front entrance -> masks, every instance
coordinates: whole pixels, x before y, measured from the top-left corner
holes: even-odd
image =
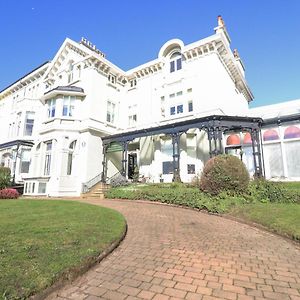
[[[135,168],[137,167],[137,154],[135,153],[131,153],[129,154],[128,155],[128,178],[130,179],[134,179]]]

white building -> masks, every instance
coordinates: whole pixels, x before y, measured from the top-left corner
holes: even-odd
[[[236,50],[232,52],[230,48],[230,39],[222,18],[218,16],[218,24],[213,35],[188,45],[177,39],[169,41],[162,46],[156,59],[128,71],[124,71],[106,59],[104,54],[84,38],[79,43],[66,39],[52,61],[44,64],[0,92],[0,122],[2,130],[0,137],[0,155],[2,165],[10,167],[15,183],[25,183],[24,194],[59,196],[79,196],[83,191],[102,179],[108,180],[120,172],[131,179],[136,165],[140,174],[150,181],[170,181],[175,180],[190,181],[201,169],[210,156],[229,151],[241,155],[251,173],[263,173],[263,164],[261,160],[260,128],[265,125],[259,117],[265,117],[257,110],[257,114],[248,111],[248,103],[253,100],[253,96],[246,82],[243,64]],[[235,143],[228,143],[229,135],[250,135],[250,147]],[[284,172],[276,175],[288,177],[300,177],[300,171],[292,174],[288,169],[288,162],[283,162]],[[271,178],[275,173],[265,164],[266,175]]]

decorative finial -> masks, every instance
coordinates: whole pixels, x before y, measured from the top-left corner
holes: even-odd
[[[218,26],[214,28],[215,33],[218,34],[225,35],[225,39],[226,38],[228,43],[230,44],[231,41],[226,28],[225,23],[221,15],[218,15],[217,22],[218,20]]]
[[[240,57],[240,56],[237,49],[234,49],[233,52],[234,57],[237,59],[241,58]]]
[[[220,27],[224,27],[225,25],[225,23],[221,15],[218,15],[218,26]]]

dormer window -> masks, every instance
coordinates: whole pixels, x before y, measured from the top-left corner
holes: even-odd
[[[136,79],[132,79],[131,81],[130,79],[130,87],[132,88],[136,86],[137,84],[137,80]]]
[[[116,76],[112,74],[109,74],[108,77],[108,81],[113,84],[116,84]]]
[[[177,52],[173,53],[170,57],[170,73],[177,71],[181,69],[182,69],[182,57],[180,52]]]

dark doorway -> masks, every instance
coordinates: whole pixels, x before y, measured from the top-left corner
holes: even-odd
[[[128,177],[129,179],[133,179],[134,177],[135,168],[137,167],[137,154],[135,153],[130,153],[132,154],[128,154]]]

